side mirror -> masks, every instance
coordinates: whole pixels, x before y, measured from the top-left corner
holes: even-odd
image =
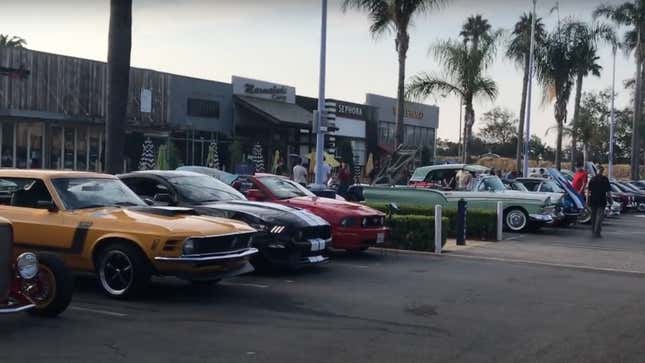
[[[257,189],[251,189],[247,190],[246,195],[247,199],[253,201],[262,201],[266,199],[265,195],[261,190]]]
[[[231,185],[233,188],[239,191],[241,189],[242,183],[239,181],[234,181]]]
[[[52,201],[41,200],[36,202],[36,207],[39,209],[46,209],[50,212],[56,212],[59,210],[58,209],[54,202]]]
[[[154,195],[153,200],[154,203],[164,203],[168,205],[173,205],[175,202],[170,194],[166,193],[159,193]]]
[[[392,214],[400,211],[400,209],[396,203],[389,203],[388,206],[388,210],[390,214]]]
[[[152,206],[154,205],[154,201],[152,199],[148,198],[144,198],[143,200],[148,206]]]

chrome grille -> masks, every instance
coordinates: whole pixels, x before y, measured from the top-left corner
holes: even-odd
[[[0,301],[7,297],[11,279],[11,272],[13,248],[13,243],[12,228],[11,224],[5,221],[0,221]]]
[[[320,238],[323,239],[327,239],[331,237],[331,230],[329,225],[318,225],[320,226],[306,227],[302,228],[302,235],[303,235],[302,239],[305,240]]]
[[[197,254],[220,253],[234,251],[249,248],[252,241],[253,233],[245,233],[243,234],[235,234],[219,236],[199,237],[190,238],[195,242],[195,253]]]

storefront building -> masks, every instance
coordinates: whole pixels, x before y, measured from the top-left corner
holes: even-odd
[[[232,81],[234,112],[235,141],[241,144],[242,152],[242,161],[248,160],[254,145],[259,144],[262,149],[262,156],[267,170],[272,170],[276,160],[282,160],[285,168],[289,170],[295,160],[294,156],[300,155],[301,151],[310,147],[310,137],[302,131],[311,129],[312,113],[296,104],[296,87],[241,77],[233,76]]]
[[[439,107],[420,103],[416,103],[406,102],[404,118],[404,144],[430,148],[432,155],[436,155],[436,132],[438,127]],[[394,148],[395,142],[395,127],[397,99],[368,93],[366,96],[366,104],[377,108],[378,130],[377,141],[379,148],[387,152],[391,152]]]
[[[347,142],[351,147],[352,153],[354,158],[353,162],[360,166],[364,166],[367,160],[369,153],[375,152],[376,144],[377,127],[376,116],[376,109],[370,106],[336,99],[327,99],[328,102],[332,102],[336,104],[336,111],[335,126],[337,130],[326,135],[326,150],[331,153],[342,159],[340,152],[339,145]],[[297,96],[296,102],[304,108],[311,112],[317,109],[317,99],[309,97]],[[315,136],[312,136],[312,145],[311,152],[315,147]]]

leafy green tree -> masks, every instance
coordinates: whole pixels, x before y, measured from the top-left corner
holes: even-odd
[[[350,8],[361,10],[366,12],[371,23],[370,28],[370,32],[375,38],[387,32],[395,32],[395,46],[398,56],[398,70],[397,99],[395,135],[396,146],[402,144],[404,139],[404,129],[403,125],[404,109],[405,100],[404,96],[405,86],[405,72],[407,52],[409,47],[410,38],[408,30],[414,17],[421,14],[427,13],[431,10],[435,9],[448,0],[343,0],[343,10]]]
[[[485,124],[479,133],[480,136],[486,143],[496,145],[505,146],[512,143],[517,137],[517,120],[512,111],[499,107],[495,107],[482,115],[482,120]]]
[[[530,60],[530,48],[532,19],[532,15],[524,13],[515,25],[508,44],[506,53],[506,57],[512,60],[523,69],[522,92],[518,128],[515,157],[517,170],[522,170],[523,139],[524,131],[524,120],[526,112],[527,86],[529,76]],[[535,31],[534,36],[536,48],[540,48],[544,42],[546,34],[542,19],[538,17],[535,22]]]
[[[495,81],[484,74],[487,69],[494,60],[496,53],[496,43],[501,35],[500,31],[491,31],[489,27],[479,24],[476,27],[472,24],[482,22],[474,16],[468,19],[461,32],[462,42],[451,39],[437,43],[432,49],[434,55],[444,70],[444,75],[439,75],[422,72],[412,77],[407,87],[407,95],[413,98],[423,98],[436,93],[456,95],[463,99],[465,107],[465,123],[463,133],[464,147],[463,159],[466,163],[470,158],[470,145],[473,126],[475,122],[474,100],[479,97],[486,97],[493,101],[499,93]],[[474,34],[472,29],[486,30],[485,34]]]

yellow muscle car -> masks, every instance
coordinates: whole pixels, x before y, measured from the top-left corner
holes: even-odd
[[[70,268],[79,271],[95,271],[101,287],[110,297],[125,298],[141,292],[146,286],[152,275],[172,275],[192,281],[213,281],[251,271],[249,257],[258,251],[250,247],[255,230],[242,222],[213,217],[199,216],[191,209],[150,207],[114,176],[95,173],[61,171],[1,169],[0,182],[12,185],[12,191],[0,194],[0,216],[10,220],[14,227],[15,247],[20,251],[46,251],[58,254]]]

